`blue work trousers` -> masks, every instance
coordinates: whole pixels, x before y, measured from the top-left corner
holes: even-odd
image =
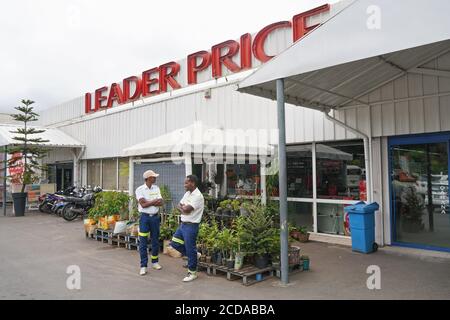
[[[148,242],[149,236],[151,236],[151,259],[152,263],[158,262],[159,248],[160,222],[160,216],[157,214],[150,216],[149,214],[141,213],[139,224],[139,247],[141,263],[141,267],[147,267],[148,263],[148,252],[147,254]]]
[[[199,224],[193,224],[181,223],[174,235],[171,242],[171,246],[178,251],[184,256],[187,256],[188,260],[188,270],[194,274],[197,270],[197,248],[196,244],[199,228]]]

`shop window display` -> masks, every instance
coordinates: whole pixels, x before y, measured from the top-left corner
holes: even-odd
[[[298,146],[289,146],[287,154],[287,168],[288,190],[288,197],[305,198],[312,198],[313,194],[312,162],[312,145],[300,145]]]
[[[102,162],[102,188],[106,190],[116,190],[117,188],[117,161],[114,157],[113,159],[103,159]]]
[[[88,160],[87,163],[87,179],[88,185],[92,187],[100,185],[100,175],[101,161],[99,160]]]
[[[118,189],[124,191],[124,190],[128,190],[129,186],[128,187],[129,179],[129,159],[127,158],[119,158],[119,166],[118,170],[119,180],[119,184]]]
[[[227,165],[226,175],[227,177],[227,191],[229,195],[246,195],[251,196],[256,194],[260,194],[260,164],[235,164],[233,165]]]
[[[318,198],[325,199],[354,200],[367,200],[366,191],[365,163],[364,158],[364,146],[362,141],[345,141],[343,142],[316,145],[317,171],[317,192]]]
[[[313,203],[293,202],[288,202],[288,221],[295,226],[300,227],[306,227],[307,230],[312,232],[314,229],[313,224],[314,226],[313,219]]]
[[[287,171],[288,197],[295,198],[313,198],[312,158],[312,145],[296,145],[296,146],[287,146]],[[271,196],[275,197],[279,196],[279,186],[278,175],[268,176],[267,180],[271,185],[268,191]]]
[[[317,222],[318,232],[321,233],[350,236],[349,219],[348,213],[344,212],[344,208],[349,205],[333,204],[317,203]]]

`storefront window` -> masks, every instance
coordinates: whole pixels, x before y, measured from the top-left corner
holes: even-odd
[[[117,186],[117,161],[114,157],[113,159],[103,159],[102,162],[102,188],[106,190],[116,190]]]
[[[295,226],[300,227],[306,227],[308,231],[314,231],[313,224],[313,203],[292,202],[288,202],[288,221]]]
[[[305,198],[312,198],[313,194],[312,164],[312,145],[300,145],[298,146],[289,146],[287,149],[287,168],[288,190],[288,197]]]
[[[317,203],[317,228],[319,233],[324,233],[329,234],[350,236],[348,215],[344,212],[344,207],[348,205],[337,204],[333,204]]]
[[[99,185],[100,185],[100,174],[101,164],[100,160],[88,160],[87,163],[87,180],[88,184],[92,187]]]
[[[234,164],[232,165],[227,165],[226,175],[227,177],[227,191],[229,195],[249,195],[260,194],[260,164]]]
[[[391,175],[392,207],[394,218],[395,241],[422,246],[427,246],[450,249],[450,213],[449,209],[448,178],[449,165],[448,156],[448,142],[433,141],[431,136],[427,144],[396,144],[390,146],[392,169]],[[413,142],[415,138],[405,138],[405,142]]]
[[[118,189],[123,191],[124,190],[128,190],[129,186],[128,187],[129,179],[129,159],[127,158],[120,158],[119,161],[119,173],[118,171],[119,179],[119,184]]]
[[[358,200],[366,201],[366,183],[364,153],[364,146],[362,141],[344,141],[344,142],[321,144],[316,144],[317,182],[317,192],[318,198],[325,199]]]

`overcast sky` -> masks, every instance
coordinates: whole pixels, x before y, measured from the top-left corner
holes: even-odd
[[[38,111],[77,97],[95,89],[172,60],[179,60],[196,51],[210,48],[214,44],[230,39],[237,39],[242,33],[259,31],[263,27],[274,22],[291,19],[293,15],[326,3],[333,3],[337,0],[229,0],[225,1],[211,0],[167,0],[163,1],[145,0],[130,0],[126,1],[110,0],[16,0],[3,3],[0,13],[0,73],[1,79],[0,112],[12,113],[22,98],[35,100]]]

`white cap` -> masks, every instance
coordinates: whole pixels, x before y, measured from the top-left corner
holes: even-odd
[[[145,179],[149,178],[150,177],[158,177],[159,175],[160,174],[156,174],[154,171],[150,170],[148,170],[144,172],[143,177]]]

